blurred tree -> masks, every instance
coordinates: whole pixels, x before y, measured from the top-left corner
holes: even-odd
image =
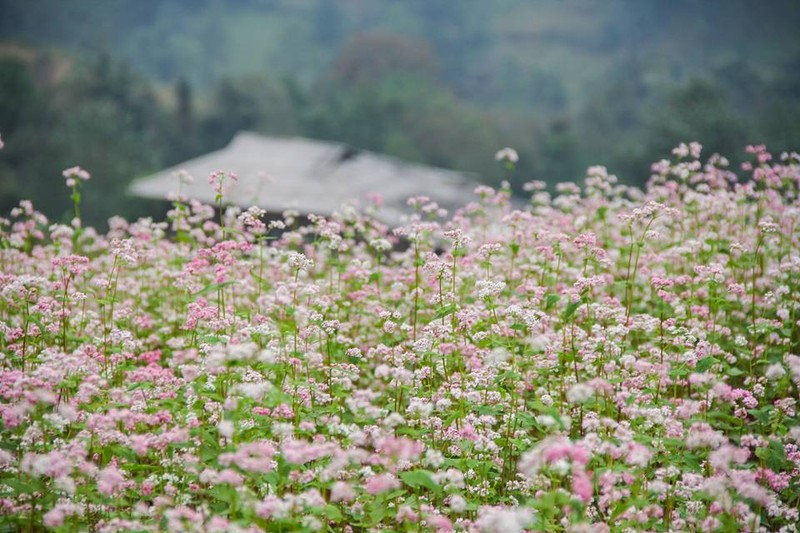
[[[14,59],[1,59],[0,64],[0,123],[3,128],[2,133],[7,136],[11,135],[21,126],[27,115],[35,104],[37,93],[32,78],[28,69],[22,61]]]
[[[335,0],[319,0],[314,9],[313,14],[313,32],[315,40],[322,45],[326,47],[335,47],[340,43],[344,34],[343,26],[344,22],[340,9]]]
[[[503,145],[515,146],[521,156],[515,179],[579,179],[587,165],[603,163],[627,182],[642,183],[651,162],[667,155],[676,142],[696,140],[733,158],[747,142],[765,142],[774,149],[796,149],[800,143],[800,43],[795,37],[800,15],[793,0],[773,0],[767,7],[752,0],[652,0],[609,0],[602,9],[517,0],[501,5],[475,0],[376,0],[368,2],[245,0],[229,3],[218,0],[73,0],[0,0],[0,34],[50,47],[47,54],[20,45],[0,43],[0,61],[0,128],[7,146],[0,154],[0,203],[31,195],[59,217],[69,209],[67,199],[47,193],[63,167],[79,164],[97,176],[96,190],[105,196],[96,216],[130,206],[121,193],[130,177],[224,146],[242,128],[283,136],[297,134],[340,141],[422,162],[479,172],[489,179],[501,178],[491,154]],[[171,87],[143,79],[132,67],[113,58],[124,56],[165,85],[180,72],[186,76]],[[104,43],[109,54],[94,61],[96,43]],[[241,73],[268,64],[270,71],[246,75]],[[372,30],[349,38],[351,27]]]
[[[605,165],[623,181],[632,184],[642,184],[650,162],[640,160],[645,115],[651,107],[659,108],[652,100],[648,88],[644,82],[646,66],[632,55],[627,55],[615,65],[615,70],[622,74],[607,84],[597,88],[574,115],[574,141],[580,149],[571,154],[563,154],[573,162],[569,167],[574,179],[581,177],[589,165]],[[562,170],[567,170],[562,162]]]
[[[12,127],[3,130],[6,147],[2,153],[3,207],[22,198],[31,199],[37,207],[56,220],[69,221],[69,197],[60,172],[65,168],[79,164],[93,175],[84,191],[86,223],[103,226],[108,217],[116,214],[131,215],[138,212],[136,203],[125,197],[124,193],[127,183],[137,176],[160,167],[163,133],[161,113],[150,87],[125,66],[104,57],[90,64],[77,66],[67,78],[52,85],[34,83],[31,73],[35,61],[27,64],[0,62],[0,120]]]
[[[161,120],[163,132],[163,164],[172,165],[198,155],[208,147],[204,146],[195,109],[193,91],[191,86],[187,79],[181,76],[173,87],[173,104],[172,109],[163,111]]]
[[[213,149],[223,146],[239,131],[248,130],[273,134],[292,135],[298,132],[299,124],[298,111],[294,106],[293,96],[290,89],[291,84],[263,75],[254,75],[235,78],[227,78],[218,83],[212,92],[211,103],[202,123],[203,145]]]
[[[584,170],[583,159],[579,152],[574,129],[569,117],[565,115],[552,120],[541,140],[541,171],[542,175],[540,178],[552,183],[567,181],[577,181]]]
[[[176,84],[175,88],[176,110],[178,131],[182,134],[187,135],[189,134],[194,124],[194,118],[192,94],[192,90],[190,84],[185,78],[181,77]]]
[[[800,146],[800,55],[786,63],[784,67],[772,84],[766,84],[763,98],[767,101],[762,110],[757,115],[756,123],[761,134],[760,138],[751,140],[757,143],[766,143],[770,149],[776,152],[781,151],[798,151]]]
[[[732,158],[741,153],[744,145],[750,142],[747,117],[734,111],[729,105],[725,89],[713,81],[700,78],[694,78],[682,86],[667,92],[662,110],[651,115],[646,125],[645,133],[648,145],[646,152],[664,157],[668,156],[670,150],[681,142],[698,141],[704,145],[704,154],[710,154],[716,152]]]
[[[424,41],[394,34],[373,32],[358,35],[348,42],[330,68],[328,76],[330,81],[337,86],[350,88],[360,85],[380,84],[385,78],[402,76],[406,77],[411,76],[426,80],[435,80],[438,73],[437,60],[430,46]]]
[[[412,0],[408,3],[417,15],[424,37],[432,43],[443,65],[444,78],[462,94],[469,94],[472,65],[481,58],[490,41],[489,33],[490,29],[487,24],[488,16],[492,9],[491,3],[477,0],[461,0],[456,6],[450,0]]]
[[[20,59],[5,58],[0,60],[0,125],[5,146],[0,153],[0,208],[4,214],[26,196],[26,185],[33,178],[28,171],[33,166],[40,164],[43,159],[51,155],[50,147],[52,140],[43,133],[36,134],[37,130],[52,118],[49,103],[35,84],[28,65]]]

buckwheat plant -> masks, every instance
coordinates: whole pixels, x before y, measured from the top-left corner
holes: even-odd
[[[220,215],[220,227],[223,233],[225,232],[225,222],[224,218],[225,212],[225,196],[233,185],[238,181],[237,175],[233,172],[226,172],[219,170],[209,175],[208,180],[209,184],[215,192],[215,203]],[[179,182],[183,180],[179,176]]]
[[[364,214],[351,206],[303,225],[292,211],[268,223],[261,208],[221,210],[227,174],[212,174],[219,211],[178,193],[169,223],[112,218],[108,234],[49,222],[26,201],[0,222],[0,531],[265,531],[453,531],[476,532],[567,531],[797,531],[800,503],[800,158],[795,152],[774,156],[761,146],[747,147],[750,160],[736,173],[719,154],[702,161],[699,143],[676,147],[674,160],[655,163],[645,190],[623,186],[604,167],[591,167],[583,184],[561,184],[552,197],[538,181],[525,186],[532,196],[526,209],[513,206],[508,188],[478,187],[474,201],[448,215],[427,197],[412,198],[408,222],[393,230],[378,221],[379,201]],[[517,154],[506,148],[497,159],[512,166]]]
[[[81,196],[80,191],[81,183],[90,179],[90,174],[85,170],[77,166],[63,170],[62,174],[65,179],[67,187],[71,189],[71,193],[70,197],[73,203],[74,211],[74,217],[71,225],[75,228],[73,243],[75,245],[82,229],[80,210]]]

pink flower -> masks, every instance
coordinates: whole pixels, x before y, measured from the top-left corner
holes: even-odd
[[[586,504],[592,499],[593,488],[591,479],[587,473],[581,469],[577,469],[573,474],[572,487],[573,493],[575,496]]]
[[[56,507],[47,512],[43,517],[43,522],[45,526],[49,527],[54,528],[62,526],[64,522],[65,516],[64,510],[61,507],[57,506]]]
[[[323,444],[311,443],[300,440],[286,440],[281,447],[281,452],[285,460],[290,463],[297,464],[304,464],[329,455],[332,450],[332,446],[328,444]]]
[[[291,407],[287,403],[282,403],[275,408],[272,413],[273,416],[280,419],[290,419],[294,417],[294,412]]]
[[[131,436],[130,446],[134,451],[138,455],[142,456],[147,454],[150,442],[149,436],[145,435],[136,434],[136,435]]]
[[[652,453],[646,446],[636,443],[628,443],[628,454],[626,458],[626,462],[631,465],[642,467],[646,466],[652,457]]]
[[[331,488],[330,497],[330,501],[334,503],[339,502],[347,502],[353,500],[355,497],[355,493],[351,485],[342,481],[336,481]]]
[[[429,515],[425,520],[427,524],[430,528],[442,533],[448,533],[454,531],[452,523],[448,518],[441,515]]]
[[[27,453],[23,458],[20,465],[20,469],[24,472],[37,476],[46,475],[54,478],[58,478],[69,475],[73,469],[73,465],[69,458],[65,456],[62,452],[55,450],[47,454],[43,454]]]
[[[77,179],[85,181],[89,180],[91,176],[88,172],[77,166],[63,170],[62,174],[66,181],[66,185],[69,187],[74,187],[78,182],[75,180]]]
[[[100,471],[97,480],[97,488],[100,493],[110,497],[119,489],[123,486],[125,480],[119,469],[113,466],[110,466]]]
[[[746,462],[750,455],[750,451],[746,448],[741,448],[727,444],[724,444],[709,455],[709,462],[715,471],[719,471],[724,472],[729,470],[731,463],[742,464]]]
[[[396,517],[396,521],[399,523],[407,522],[410,523],[417,523],[419,520],[419,514],[415,511],[408,505],[403,505],[398,509]]]
[[[243,484],[244,480],[242,475],[230,469],[225,469],[219,472],[216,483],[223,484],[227,484],[233,486],[239,486]]]
[[[378,192],[370,192],[366,194],[366,199],[377,207],[381,207],[384,203],[384,199],[382,194]]]
[[[222,195],[226,193],[225,184],[226,178],[230,179],[233,182],[237,182],[238,178],[236,174],[232,172],[225,172],[220,170],[218,171],[212,172],[208,179],[208,182],[212,188],[218,195]]]
[[[381,474],[379,475],[374,475],[367,480],[364,487],[368,493],[374,495],[399,488],[401,485],[399,481],[394,475],[388,474]]]
[[[72,277],[80,275],[88,271],[90,261],[88,257],[76,255],[69,255],[57,257],[51,260],[52,267],[60,268],[66,272],[68,272]]]
[[[405,461],[416,461],[425,447],[422,443],[405,437],[391,437],[380,440],[376,447],[380,455],[388,459],[392,462]]]
[[[266,519],[277,518],[281,518],[285,516],[289,510],[289,505],[279,497],[274,495],[269,495],[256,507],[256,512],[259,517]]]
[[[227,466],[234,464],[243,470],[258,473],[266,473],[274,470],[277,465],[273,459],[276,451],[273,445],[267,441],[261,440],[242,444],[235,453],[224,453],[219,455],[218,459],[221,465]]]

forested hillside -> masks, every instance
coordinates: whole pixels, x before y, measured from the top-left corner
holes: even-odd
[[[109,213],[142,208],[120,196],[127,180],[222,146],[240,129],[336,140],[430,164],[478,172],[491,182],[506,177],[492,165],[491,155],[498,146],[515,145],[521,155],[514,186],[533,178],[553,182],[577,179],[588,165],[601,162],[630,184],[646,180],[649,162],[662,158],[679,141],[697,139],[710,150],[736,155],[745,143],[766,143],[777,152],[795,145],[800,137],[800,11],[793,1],[678,1],[536,2],[510,0],[502,2],[423,0],[252,0],[232,2],[213,0],[0,1],[0,133],[8,146],[0,159],[0,206],[5,211],[22,197],[33,197],[66,166],[79,163],[95,172],[109,211],[92,222],[101,223]],[[38,202],[51,216],[67,212],[69,207],[47,197]]]

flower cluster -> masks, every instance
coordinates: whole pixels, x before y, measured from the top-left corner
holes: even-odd
[[[88,181],[91,177],[89,173],[85,170],[77,166],[63,170],[62,174],[65,179],[67,187],[71,188],[75,186],[78,182],[78,180]]]
[[[691,142],[675,149],[676,162],[657,162],[645,191],[622,185],[603,167],[591,167],[583,186],[563,183],[554,199],[534,182],[529,207],[515,208],[506,189],[477,188],[475,201],[443,219],[444,211],[427,197],[414,198],[408,224],[394,230],[353,209],[301,225],[295,212],[267,223],[262,209],[227,209],[217,221],[212,207],[179,197],[170,224],[112,218],[108,233],[53,224],[25,201],[0,223],[0,522],[16,530],[93,531],[454,531],[477,532],[657,530],[692,531],[794,531],[800,494],[800,157],[773,158],[763,146],[750,147],[746,176],[732,177],[719,155],[700,163],[701,146]],[[220,196],[235,177],[217,172],[209,179]],[[64,172],[69,180],[89,178],[78,167]],[[517,153],[504,149],[497,158],[511,164]]]

